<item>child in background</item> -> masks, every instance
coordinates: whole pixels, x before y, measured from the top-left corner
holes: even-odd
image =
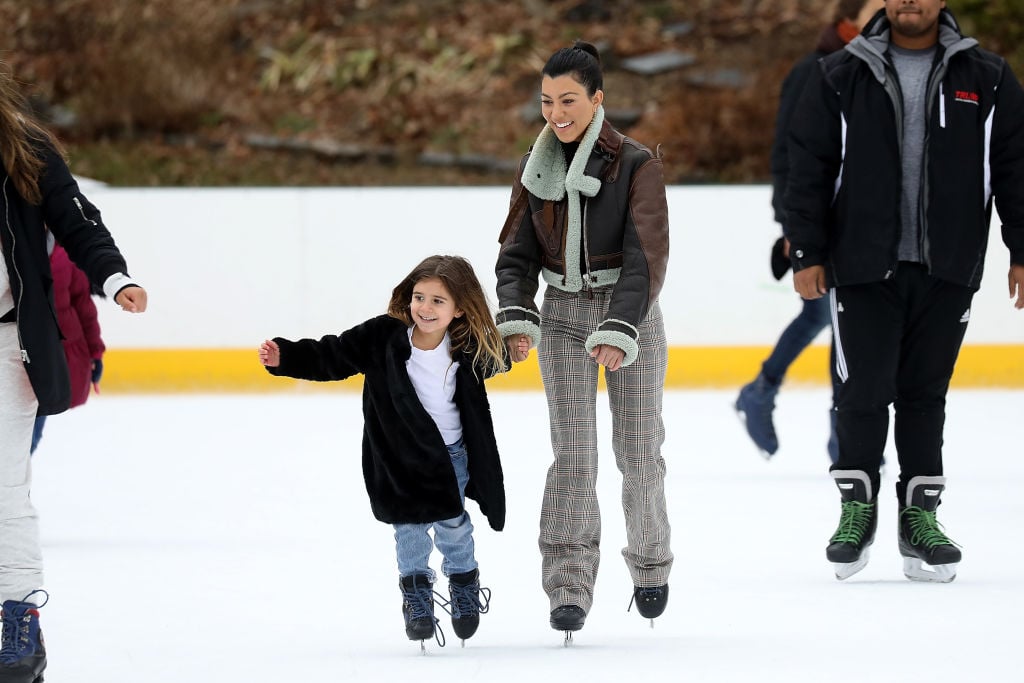
[[[97,389],[103,371],[102,358],[105,348],[101,335],[96,306],[91,297],[91,287],[86,274],[73,264],[62,247],[56,244],[50,258],[54,295],[58,324],[63,337],[62,342],[69,369],[71,389],[71,409],[87,402],[91,386]],[[35,452],[41,438],[46,420],[46,415],[38,415],[35,421],[30,452]]]
[[[409,640],[443,639],[434,616],[434,573],[428,562],[434,546],[443,554],[442,571],[449,579],[450,601],[441,606],[451,613],[453,631],[464,641],[476,632],[480,614],[487,611],[490,591],[480,587],[478,566],[474,551],[473,526],[463,504],[466,496],[475,499],[494,530],[502,530],[505,518],[505,498],[502,472],[484,380],[508,369],[503,343],[492,320],[486,298],[470,263],[459,256],[431,256],[422,262],[395,287],[386,313],[339,334],[293,342],[278,337],[264,342],[259,349],[260,360],[271,374],[315,381],[333,381],[364,374],[363,474],[374,517],[394,527],[406,632]]]

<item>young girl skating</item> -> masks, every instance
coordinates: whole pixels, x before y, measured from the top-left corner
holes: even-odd
[[[363,475],[375,518],[394,526],[406,633],[411,641],[435,637],[433,586],[435,575],[428,562],[434,545],[444,558],[440,569],[449,579],[450,601],[443,606],[451,613],[454,633],[464,641],[477,631],[480,613],[487,611],[490,591],[480,587],[472,524],[463,504],[466,496],[476,500],[492,528],[500,532],[505,522],[505,499],[502,472],[484,380],[507,368],[504,345],[494,324],[483,290],[469,262],[459,256],[435,256],[425,259],[394,288],[386,315],[375,317],[338,335],[297,341],[275,338],[260,345],[259,359],[271,374],[315,381],[341,380],[357,374],[364,375]],[[437,631],[438,642],[443,645],[443,636]]]

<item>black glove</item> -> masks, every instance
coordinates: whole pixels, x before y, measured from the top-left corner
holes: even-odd
[[[101,359],[94,359],[92,363],[91,381],[94,385],[98,384],[101,378],[103,371],[103,364]]]
[[[772,273],[776,280],[781,280],[791,267],[790,259],[784,255],[784,237],[780,237],[773,245],[771,252],[770,261]]]

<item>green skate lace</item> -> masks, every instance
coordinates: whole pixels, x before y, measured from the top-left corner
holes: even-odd
[[[875,503],[864,503],[857,501],[849,501],[842,504],[841,518],[837,529],[831,540],[832,543],[851,543],[856,544],[860,543],[869,526]]]
[[[931,548],[941,545],[959,545],[947,537],[941,530],[941,524],[936,520],[936,511],[929,511],[917,506],[908,506],[900,513],[909,517],[909,525],[912,533],[909,541],[911,545]]]

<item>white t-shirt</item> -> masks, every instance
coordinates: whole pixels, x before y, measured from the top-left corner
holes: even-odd
[[[450,338],[447,332],[441,342],[434,350],[421,350],[412,345],[412,326],[408,331],[411,348],[411,356],[405,365],[419,400],[437,425],[445,444],[455,444],[462,436],[462,428],[460,415],[454,401],[458,362],[452,359]]]

